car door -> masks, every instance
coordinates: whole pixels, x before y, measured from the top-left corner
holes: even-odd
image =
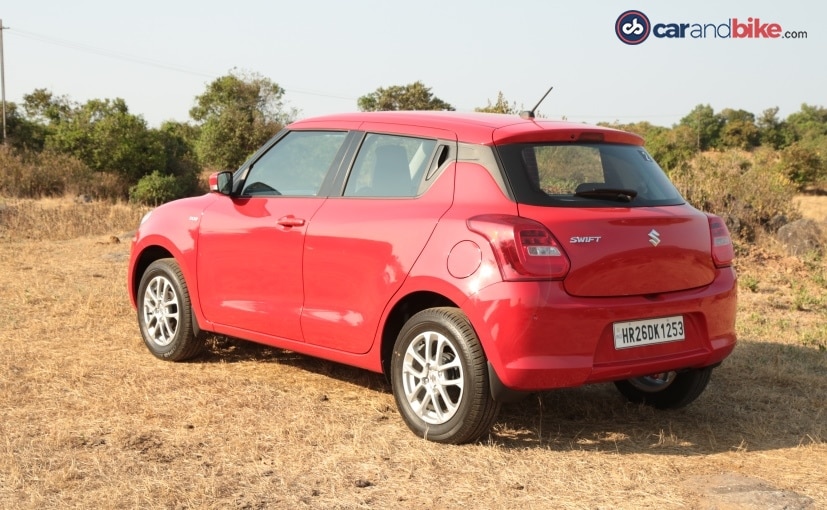
[[[403,283],[441,217],[450,206],[453,198],[453,179],[438,179],[449,153],[455,150],[456,142],[443,139],[449,134],[440,132],[441,139],[370,133],[365,136],[351,170],[342,196],[329,198],[318,212],[308,231],[304,258],[305,290],[305,305],[302,315],[302,328],[306,342],[350,353],[365,353],[370,349],[386,305]]]
[[[240,191],[235,197],[220,196],[203,213],[197,242],[199,297],[204,317],[213,323],[244,331],[250,331],[301,342],[300,313],[303,301],[302,262],[305,233],[313,217],[326,198],[320,192],[331,168],[335,167],[347,135],[345,131],[292,131],[281,138],[241,173]]]

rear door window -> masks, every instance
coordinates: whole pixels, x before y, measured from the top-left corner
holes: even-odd
[[[437,144],[436,140],[392,135],[368,133],[365,137],[345,187],[344,196],[355,197],[414,197],[419,193],[419,189],[433,156]]]
[[[497,148],[518,202],[536,205],[582,206],[617,206],[619,202],[629,206],[677,205],[685,202],[662,170],[642,147],[625,145],[601,144],[513,144]]]

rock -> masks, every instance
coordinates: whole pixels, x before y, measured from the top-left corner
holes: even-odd
[[[779,228],[776,235],[777,239],[783,244],[790,255],[797,256],[802,256],[813,253],[818,254],[823,254],[823,235],[821,230],[817,223],[810,219],[800,219],[787,224]]]
[[[772,232],[776,232],[782,227],[788,224],[789,220],[786,215],[782,214],[777,214],[771,218],[768,223],[767,228]]]

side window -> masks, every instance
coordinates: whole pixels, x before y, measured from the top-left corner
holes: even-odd
[[[246,196],[314,196],[318,194],[329,169],[346,138],[347,132],[305,131],[292,131],[279,141],[251,165],[241,195]]]
[[[368,134],[362,144],[345,187],[344,196],[357,197],[412,197],[416,196],[427,167],[431,160],[436,144],[436,140],[400,136],[376,134]]]

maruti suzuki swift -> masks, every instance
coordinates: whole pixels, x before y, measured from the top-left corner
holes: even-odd
[[[284,128],[236,171],[212,174],[209,194],[164,204],[144,216],[132,242],[127,284],[143,340],[153,356],[177,362],[200,354],[207,334],[231,336],[386,374],[403,420],[416,435],[447,444],[475,441],[489,431],[502,404],[527,393],[611,381],[626,399],[660,408],[679,408],[697,399],[706,388],[712,372],[735,348],[736,285],[732,241],[722,219],[689,206],[645,149],[640,136],[612,129],[519,116],[446,112],[377,112],[334,115],[298,121]]]

